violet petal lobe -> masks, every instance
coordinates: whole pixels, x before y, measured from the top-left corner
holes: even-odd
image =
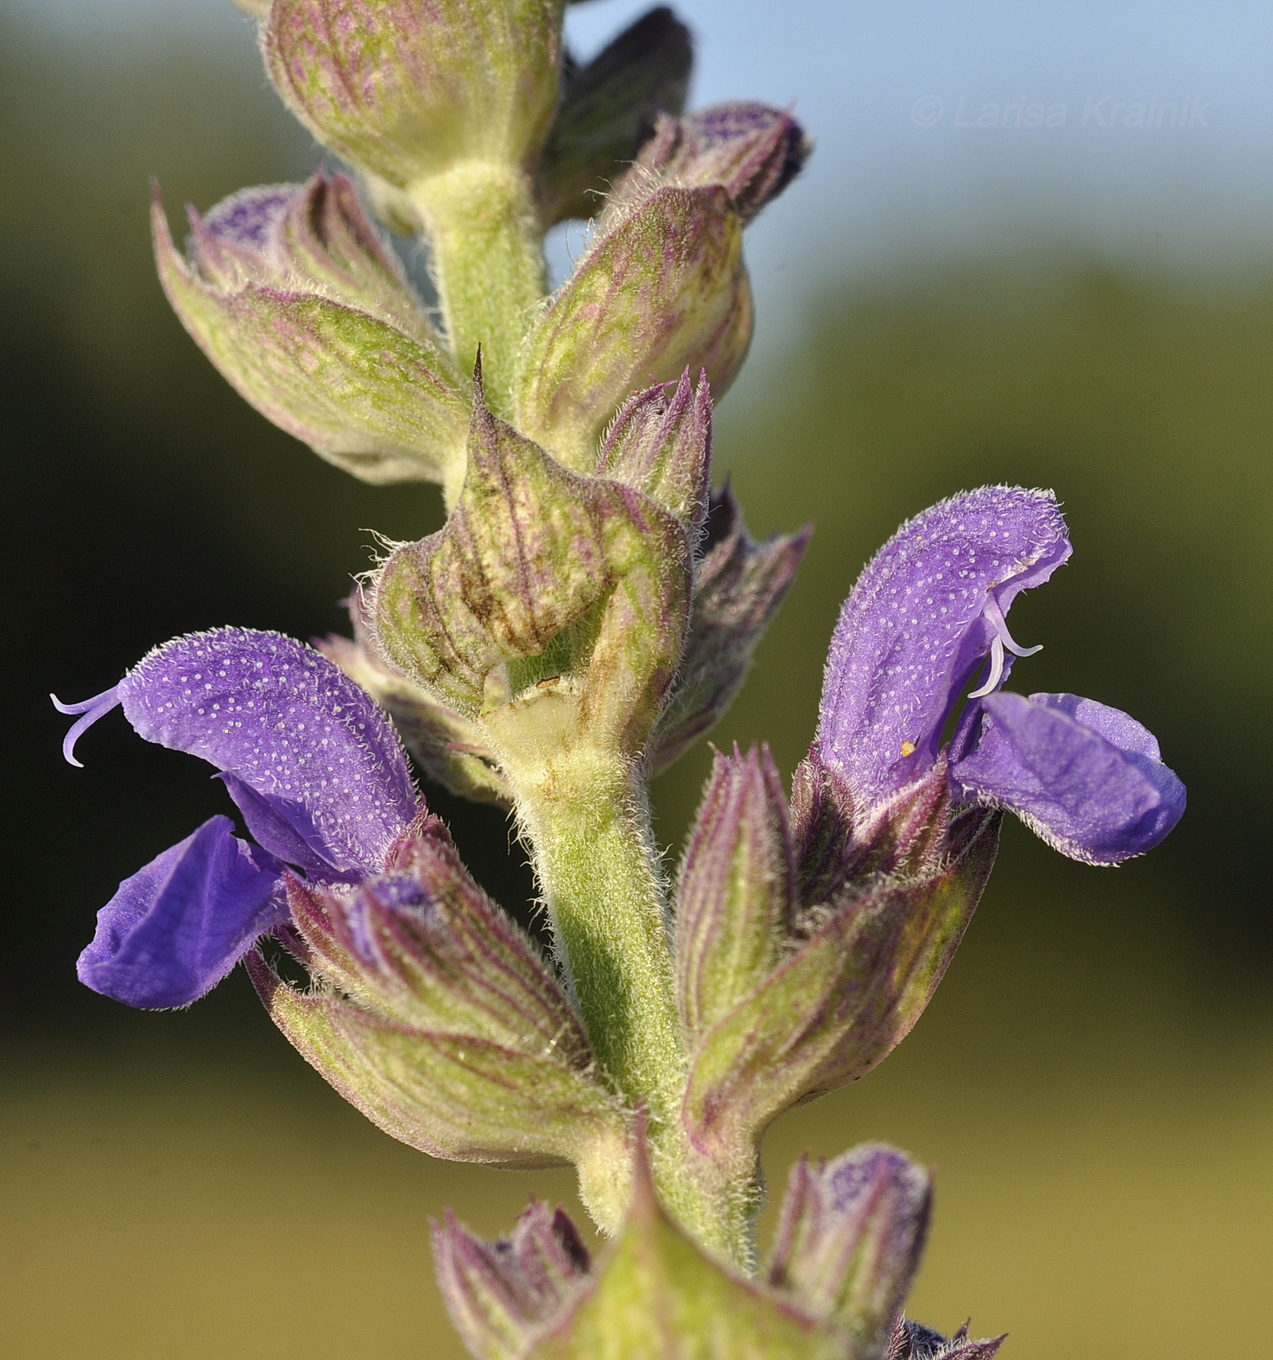
[[[1011,663],[1004,650],[1018,652],[1002,620],[1016,594],[1044,582],[1071,554],[1064,523],[1052,492],[994,485],[956,496],[931,507],[903,525],[865,568],[841,610],[827,661],[817,740],[824,759],[848,778],[861,805],[866,807],[902,788],[935,761],[945,718],[984,658],[992,656],[991,678],[997,683]]]
[[[179,637],[150,652],[121,682],[118,691],[128,720],[145,739],[201,757],[242,783],[338,872],[380,869],[391,842],[409,826],[419,804],[405,755],[390,723],[368,694],[317,651],[277,633],[227,628]]]
[[[222,781],[236,806],[251,837],[260,846],[284,862],[304,872],[306,876],[322,880],[341,876],[327,856],[324,844],[312,821],[297,804],[260,793],[235,775],[223,772],[216,776]]]
[[[288,917],[281,886],[282,867],[273,856],[235,837],[230,818],[215,815],[183,841],[167,849],[125,882],[98,915],[94,939],[78,958],[78,978],[93,990],[135,1007],[160,1009],[186,1005],[204,994],[225,976],[259,936]]]
[[[1070,857],[1091,864],[1111,865],[1155,847],[1171,830],[1184,812],[1186,796],[1182,782],[1159,758],[1158,743],[1148,731],[1128,715],[1094,701],[1067,694],[1035,694],[1028,697],[1002,691],[980,699],[980,729],[970,752],[952,765],[952,782],[965,797],[1010,808],[1046,842]]]
[[[188,207],[192,232],[190,243],[191,252],[205,278],[216,286],[241,286],[244,281],[262,276],[267,261],[274,262],[278,247],[279,228],[299,196],[304,195],[305,187],[295,184],[277,184],[246,188],[221,201],[201,218]]]

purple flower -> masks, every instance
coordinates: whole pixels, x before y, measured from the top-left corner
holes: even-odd
[[[365,692],[318,652],[280,634],[229,628],[177,638],[152,651],[111,690],[79,704],[55,703],[61,712],[81,715],[66,737],[63,754],[75,765],[74,746],[85,729],[118,704],[142,738],[199,756],[216,766],[256,845],[236,837],[229,817],[216,816],[126,880],[98,916],[96,935],[79,959],[78,974],[86,986],[132,1005],[156,1009],[188,1004],[220,981],[258,938],[288,919],[284,876],[291,869],[318,883],[352,883],[384,870],[389,851],[421,809],[403,750],[387,719]]]
[[[1006,615],[1017,593],[1042,583],[1070,556],[1071,546],[1053,493],[1008,487],[984,487],[937,504],[906,523],[868,564],[841,610],[828,656],[816,746],[821,759],[847,779],[857,811],[867,814],[934,767],[946,724],[965,693],[969,702],[959,717],[949,749],[951,790],[957,801],[1009,808],[1062,853],[1085,862],[1110,865],[1150,849],[1163,839],[1183,814],[1186,790],[1162,761],[1153,735],[1124,713],[1078,696],[1041,694],[1026,697],[1001,691],[1015,658],[1039,650],[1019,647],[1007,628]],[[984,666],[978,686],[967,690]]]

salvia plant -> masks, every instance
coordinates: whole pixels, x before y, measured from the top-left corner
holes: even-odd
[[[115,706],[143,739],[201,757],[217,770],[240,821],[215,815],[119,886],[78,964],[84,984],[133,1007],[184,1007],[243,962],[276,1026],[337,1091],[393,1137],[434,1156],[518,1167],[573,1164],[584,1206],[609,1244],[594,1262],[567,1215],[533,1202],[502,1241],[481,1241],[451,1216],[433,1228],[437,1276],[457,1329],[483,1360],[702,1357],[981,1360],[1000,1344],[935,1333],[902,1315],[930,1212],[930,1175],[900,1151],[873,1144],[792,1171],[769,1259],[757,1257],[758,1143],[778,1114],[868,1073],[913,1027],[956,951],[992,867],[1004,809],[1070,858],[1107,866],[1152,848],[1182,815],[1185,790],[1133,718],[1085,697],[1004,689],[1019,656],[1006,619],[1016,595],[1046,582],[1072,549],[1051,491],[983,486],[921,511],[881,548],[850,591],[831,640],[815,737],[787,792],[767,748],[718,753],[678,870],[669,875],[652,834],[647,785],[722,715],[796,572],[807,534],[753,540],[728,489],[711,490],[712,407],[739,373],[753,329],[743,229],[799,172],[811,145],[789,112],[744,101],[683,113],[692,57],[687,29],[665,8],[652,10],[585,65],[562,47],[563,0],[255,0],[265,69],[288,108],[351,173],[320,167],[308,182],[245,189],[190,221],[183,251],[156,200],[153,237],[161,282],[185,327],[231,384],[265,416],[365,482],[437,481],[449,514],[438,533],[390,546],[351,600],[352,637],[306,643],[232,626],[163,643],[102,695],[74,705],[65,751]],[[531,858],[551,942],[550,956],[476,882],[420,791],[421,779],[507,809]],[[561,288],[547,292],[543,234],[566,218],[591,218],[590,242]],[[423,304],[383,228],[426,243],[438,304]]]

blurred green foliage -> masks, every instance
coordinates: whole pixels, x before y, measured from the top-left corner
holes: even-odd
[[[902,519],[942,496],[992,479],[1056,487],[1076,542],[1072,564],[1013,611],[1015,636],[1047,647],[1013,675],[1022,689],[1071,689],[1126,708],[1150,725],[1191,790],[1187,819],[1160,852],[1115,872],[1070,865],[1013,824],[994,883],[954,969],[916,1033],[876,1075],[778,1126],[769,1158],[776,1184],[801,1145],[827,1155],[862,1137],[892,1138],[939,1166],[938,1224],[916,1311],[948,1329],[972,1309],[978,1330],[1014,1329],[1019,1356],[1172,1360],[1220,1350],[1229,1326],[1268,1335],[1271,1241],[1270,918],[1262,848],[1270,818],[1268,693],[1273,492],[1273,263],[1254,264],[1231,290],[1127,272],[1015,242],[1002,260],[909,262],[877,277],[826,282],[799,345],[769,372],[753,372],[721,409],[717,448],[757,533],[817,521],[807,565],[717,743],[768,739],[788,774],[812,735],[826,638],[857,569]],[[151,31],[133,44],[59,43],[0,17],[0,430],[6,483],[2,533],[10,591],[7,750],[12,800],[5,917],[6,1106],[0,1157],[6,1224],[0,1330],[23,1357],[449,1355],[428,1277],[424,1219],[451,1199],[485,1231],[509,1223],[528,1192],[567,1194],[564,1177],[517,1178],[440,1166],[384,1139],[299,1066],[238,980],[187,1014],[136,1016],[76,986],[72,962],[116,882],[223,802],[195,763],[137,742],[115,719],[82,745],[84,772],[62,766],[49,688],[72,700],[103,689],[157,640],[226,621],[308,635],[341,626],[338,600],[368,561],[369,530],[419,537],[441,516],[432,488],[362,488],[268,426],[231,393],[170,316],[151,271],[145,221],[147,174],[157,172],[173,219],[186,198],[203,208],[242,184],[300,177],[315,157],[263,84],[246,24],[208,42]],[[479,875],[510,907],[530,897],[524,868],[499,815],[437,799]],[[659,782],[660,830],[674,847],[708,765],[704,748]]]

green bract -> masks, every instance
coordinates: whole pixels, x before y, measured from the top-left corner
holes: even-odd
[[[682,868],[677,896],[676,947],[678,970],[678,1000],[687,1032],[696,1037],[722,1018],[776,967],[793,925],[796,905],[794,873],[785,794],[768,750],[753,751],[746,758],[717,756]]]
[[[628,750],[638,750],[655,718],[679,658],[688,610],[688,554],[683,530],[653,502],[611,480],[574,475],[487,410],[479,386],[468,448],[468,471],[458,504],[445,527],[430,538],[395,549],[375,578],[370,621],[380,649],[403,673],[470,718],[507,704],[553,706],[552,735],[579,730]],[[504,740],[514,740],[515,719],[503,719]],[[532,745],[541,740],[538,723],[533,723]]]
[[[627,1220],[609,1256],[598,1264],[595,1282],[571,1307],[567,1315],[530,1350],[528,1360],[841,1360],[839,1338],[822,1328],[798,1306],[710,1260],[668,1216],[661,1206],[643,1160],[639,1160],[635,1189]]]
[[[992,867],[998,836],[998,814],[974,814],[967,842],[952,853],[948,868],[912,881],[883,880],[863,891],[850,889],[841,899],[810,915],[788,958],[763,982],[703,1035],[697,1046],[686,1097],[685,1117],[696,1145],[720,1149],[721,1156],[747,1157],[758,1135],[780,1112],[811,1096],[831,1091],[866,1074],[904,1038],[925,1008],[959,944]]]
[[[626,398],[637,388],[678,379],[687,366],[695,373],[702,367],[717,398],[728,388],[746,356],[753,325],[751,296],[742,258],[742,223],[723,188],[661,189],[599,237],[528,334],[521,356],[515,403],[519,426],[566,464],[580,471],[592,471],[597,463],[599,438]]]

